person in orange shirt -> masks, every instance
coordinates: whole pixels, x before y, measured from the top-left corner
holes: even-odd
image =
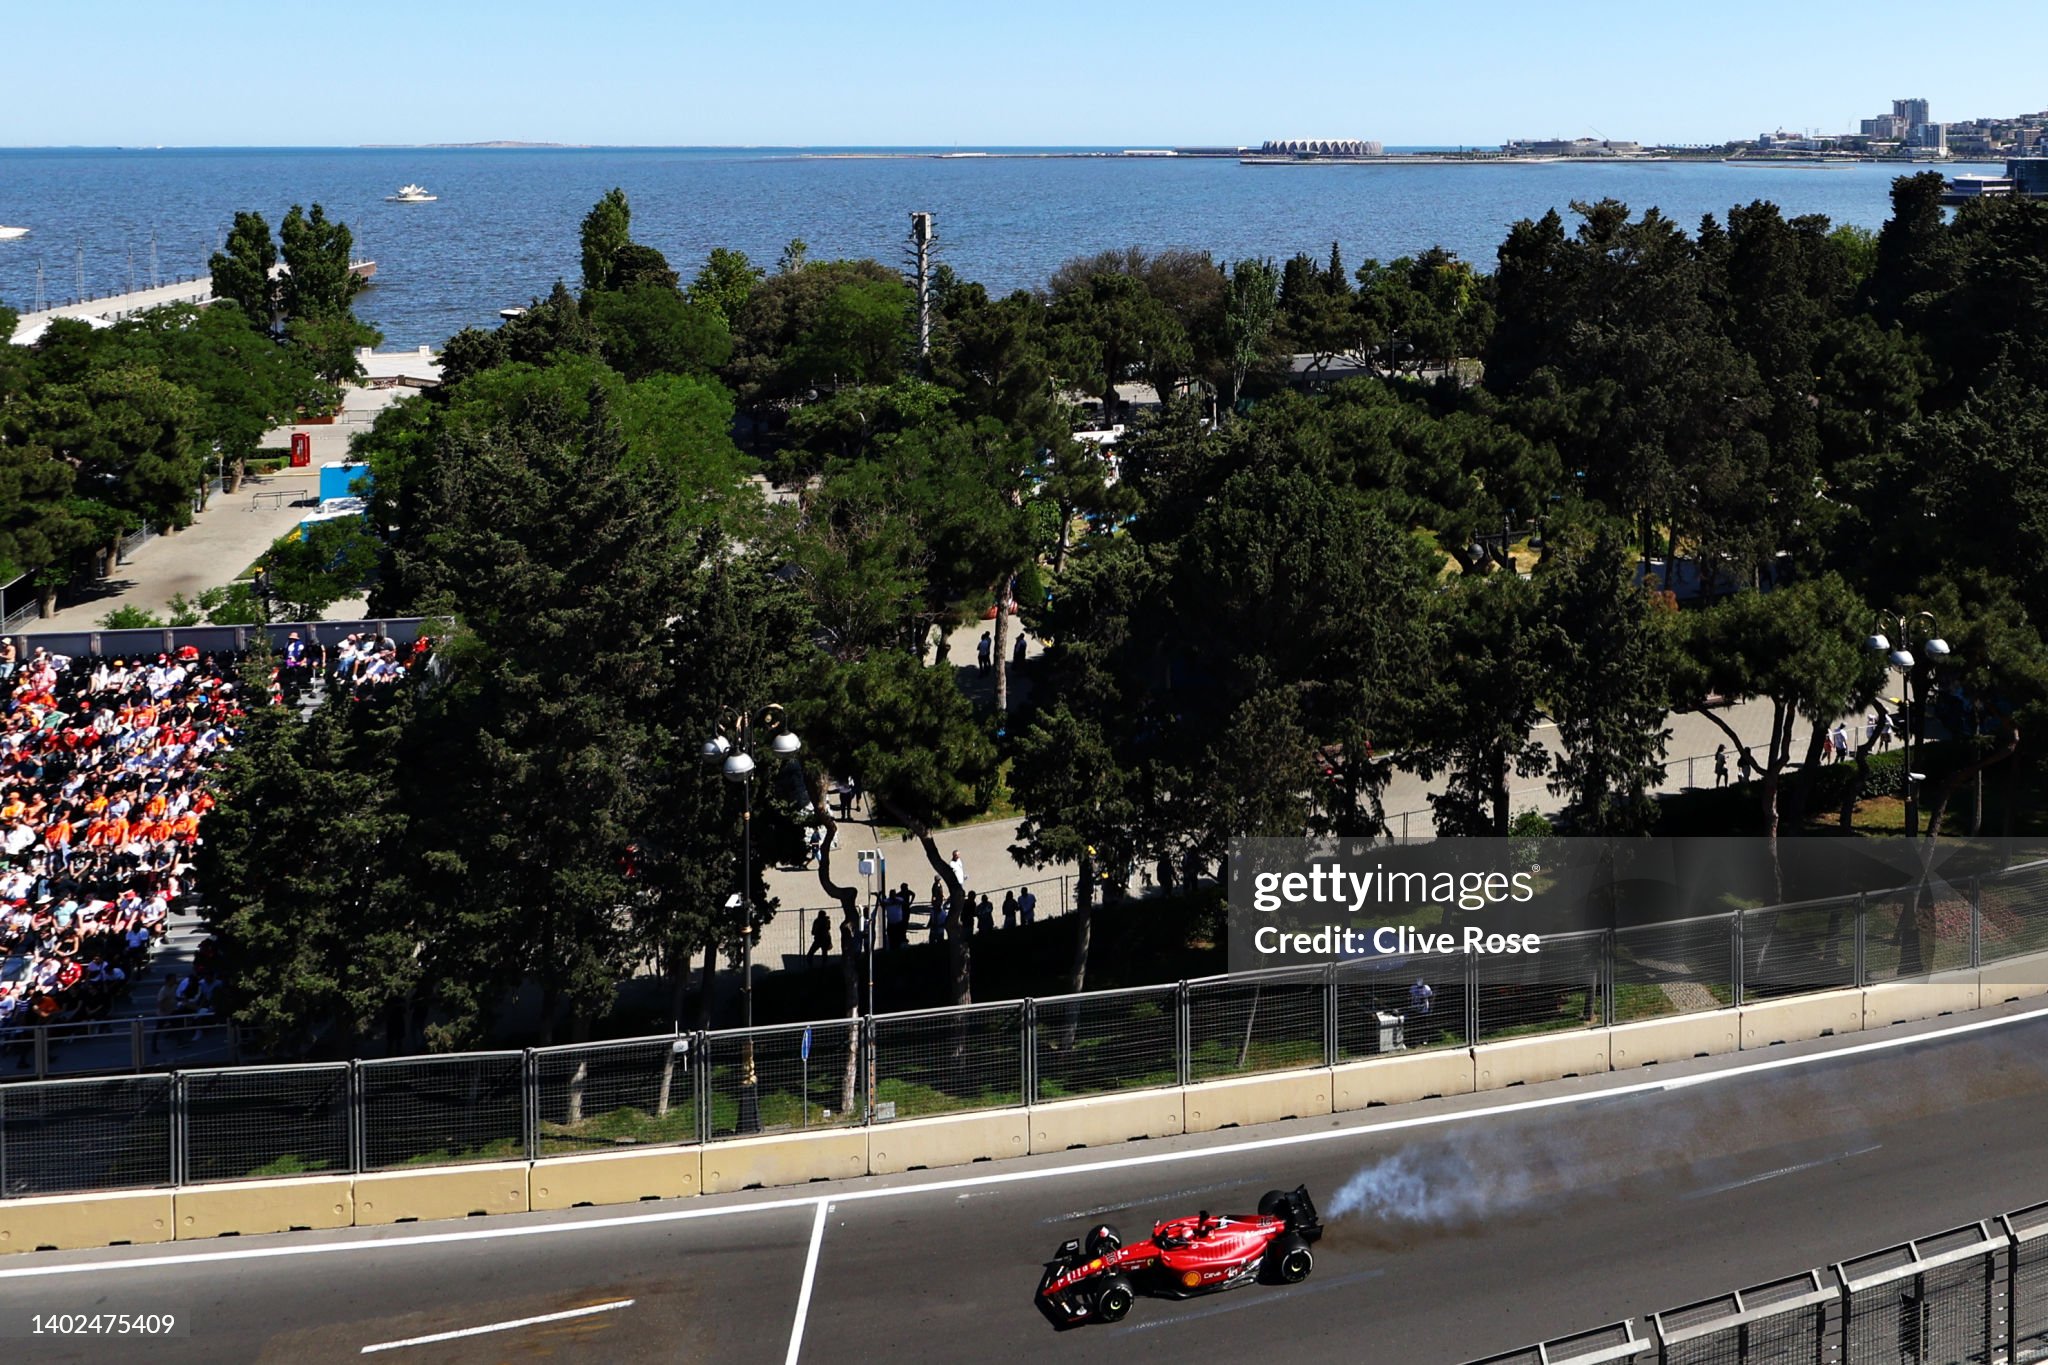
[[[22,817],[26,808],[21,793],[17,790],[9,790],[4,803],[0,803],[0,821],[10,821]]]

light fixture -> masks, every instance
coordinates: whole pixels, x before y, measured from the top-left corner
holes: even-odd
[[[772,752],[779,756],[786,757],[798,753],[801,749],[801,740],[792,732],[784,731],[775,735],[771,744]]]
[[[1902,648],[1891,651],[1888,657],[1891,664],[1901,669],[1910,670],[1915,666],[1915,658],[1910,650]]]
[[[1949,656],[1951,652],[1950,647],[1945,640],[1937,637],[1926,640],[1923,647],[1929,658],[1943,658]]]
[[[1869,636],[1866,641],[1866,648],[1873,652],[1884,653],[1890,651],[1890,642],[1884,634],[1879,633]]]
[[[721,763],[730,750],[731,744],[722,734],[703,741],[700,751],[703,761],[708,766],[714,766]]]
[[[744,753],[734,753],[725,758],[723,765],[723,771],[726,778],[735,783],[747,781],[752,775],[755,769],[754,759]]]

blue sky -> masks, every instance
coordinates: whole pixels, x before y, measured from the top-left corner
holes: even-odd
[[[6,0],[3,145],[343,145],[504,139],[638,145],[1161,145],[1321,136],[1375,137],[1391,144],[1495,144],[1509,137],[1581,136],[1711,143],[1777,128],[1841,130],[1904,95],[1930,98],[1936,119],[2028,112],[2048,106],[2048,81],[2028,78],[2038,64],[2004,60],[2033,41],[2015,30],[2025,7],[1982,11],[1969,24],[1945,20],[1938,5],[1868,0],[1853,5],[1507,2],[1280,5],[1192,0],[1169,4],[1035,0],[1031,3],[677,3],[673,0],[444,0],[376,7],[241,0],[78,0],[62,5]]]

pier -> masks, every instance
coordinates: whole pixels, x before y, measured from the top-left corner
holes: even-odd
[[[14,345],[30,345],[40,338],[51,322],[60,319],[74,319],[96,327],[107,326],[151,309],[176,304],[204,305],[213,301],[210,274],[202,274],[139,290],[74,301],[65,304],[19,314],[11,340]],[[371,259],[352,262],[350,271],[366,279],[374,275],[377,263]],[[283,274],[282,264],[274,268],[274,274]]]

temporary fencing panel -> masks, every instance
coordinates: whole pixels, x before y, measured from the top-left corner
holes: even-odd
[[[183,1131],[181,1184],[351,1171],[351,1069],[347,1063],[285,1067],[258,1067],[180,1073]]]
[[[1925,886],[1869,895],[1865,899],[1863,942],[1864,984],[1869,984],[1971,967],[1972,907],[1965,889],[1935,880]]]
[[[1811,1272],[1652,1315],[1659,1365],[1827,1365],[1837,1359],[1834,1348],[1840,1301],[1838,1290],[1825,1286],[1818,1271]]]
[[[1188,1078],[1195,1082],[1230,1076],[1324,1065],[1327,1058],[1329,974],[1326,968],[1309,968],[1212,978],[1187,982]]]
[[[1597,1026],[1608,1021],[1606,995],[1608,938],[1602,932],[1543,937],[1537,955],[1474,955],[1475,1007],[1475,1041],[1484,1042],[1505,1038]]]
[[[2034,864],[1983,877],[1979,884],[1979,929],[1981,960],[1987,963],[2048,951],[2048,866]]]
[[[1652,1349],[1652,1343],[1635,1337],[1632,1321],[1624,1321],[1600,1329],[1537,1344],[1473,1361],[1469,1365],[1604,1365],[1609,1362],[1634,1360]]]
[[[789,1132],[863,1122],[865,1100],[860,1081],[866,1067],[859,1054],[859,1021],[842,1020],[707,1034],[706,1077],[709,1136],[714,1139]]]
[[[1333,972],[1336,1061],[1350,1061],[1382,1053],[1466,1044],[1469,956],[1456,953],[1400,955],[1358,959],[1337,964]]]
[[[876,1119],[904,1119],[958,1111],[1020,1106],[1028,1092],[1024,1073],[1029,1055],[1025,1040],[1027,1007],[1024,1001],[981,1006],[881,1015],[872,1020]]]
[[[1732,913],[1678,921],[1621,928],[1615,932],[1613,962],[1615,1020],[1627,1022],[1726,1008],[1736,1003],[1737,919]]]
[[[1034,1000],[1034,1102],[1178,1083],[1181,991],[1179,985],[1168,985]]]
[[[702,1035],[679,1036],[538,1049],[532,1055],[535,1132],[532,1137],[536,1157],[615,1150],[625,1146],[692,1143],[699,1139],[697,1065]]]
[[[2009,1244],[1980,1223],[1843,1263],[1835,1268],[1845,1298],[1844,1359],[1852,1365],[1989,1365],[1995,1349],[2004,1347],[2006,1312],[2002,1299],[2000,1261]]]
[[[362,1166],[366,1172],[411,1166],[520,1159],[528,1155],[523,1053],[503,1052],[384,1060],[358,1063]]]
[[[2037,1204],[2003,1216],[2000,1223],[2009,1240],[2006,1301],[2008,1353],[2016,1359],[2033,1360],[2048,1358],[2048,1204]]]
[[[1860,896],[1844,896],[1741,912],[1740,939],[1742,948],[1741,993],[1744,1004],[1791,994],[1855,986],[1859,981],[1857,957]]]
[[[0,1089],[0,1187],[9,1195],[36,1195],[163,1186],[175,1183],[174,1078],[166,1074],[21,1083]]]

